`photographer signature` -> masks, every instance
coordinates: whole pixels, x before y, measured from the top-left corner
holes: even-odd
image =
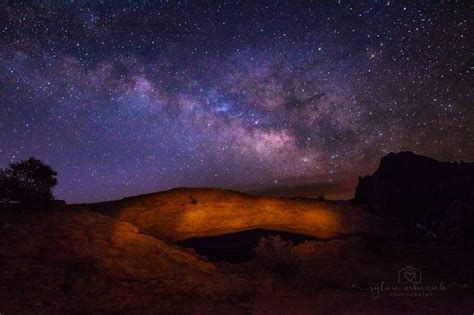
[[[370,292],[373,299],[379,299],[383,293],[387,293],[391,296],[396,297],[420,297],[433,296],[434,293],[446,291],[453,287],[465,288],[468,286],[464,284],[452,283],[446,284],[442,281],[434,284],[426,284],[422,283],[422,278],[421,271],[412,266],[409,265],[399,270],[398,275],[398,283],[387,283],[383,281],[375,285],[371,285],[364,287],[354,284],[351,287],[364,291]]]

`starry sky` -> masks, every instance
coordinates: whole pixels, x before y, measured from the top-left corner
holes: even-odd
[[[180,1],[37,1],[22,2],[4,1],[0,4],[0,168],[34,155],[58,171],[59,184],[53,193],[69,202],[89,202],[114,199],[181,186],[230,188],[244,191],[293,190],[316,195],[328,191],[347,197],[351,196],[358,176],[373,172],[382,156],[392,151],[409,150],[443,160],[474,160],[474,108],[472,102],[472,10],[467,1],[327,1],[315,2],[293,1],[260,2]]]

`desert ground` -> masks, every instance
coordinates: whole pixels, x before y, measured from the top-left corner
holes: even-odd
[[[105,204],[66,206],[62,209],[1,211],[1,253],[2,258],[1,307],[4,313],[96,312],[237,313],[271,314],[354,313],[426,313],[467,312],[473,305],[472,240],[453,239],[438,244],[398,237],[394,229],[373,228],[370,222],[378,219],[355,206],[331,202],[310,200],[258,197],[220,190],[181,189]],[[399,285],[398,272],[407,266],[415,266],[422,274],[424,288],[418,292],[404,291],[398,297],[388,288]],[[215,246],[228,247],[245,256],[240,262],[226,261],[226,254],[213,261],[198,252],[207,251],[209,257],[216,259],[212,253]],[[268,244],[259,244],[259,239],[251,239],[243,245],[235,244],[240,231],[260,229],[258,237],[266,237]],[[193,249],[193,240],[204,240]],[[233,232],[237,237],[226,239]],[[319,223],[310,228],[312,220]],[[256,218],[251,225],[248,217]],[[307,236],[298,240],[297,235]],[[191,216],[193,207],[198,208]]]

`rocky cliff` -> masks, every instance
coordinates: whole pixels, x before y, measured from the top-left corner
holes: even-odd
[[[402,152],[398,153],[391,153],[381,159],[379,167],[372,175],[360,178],[356,191],[354,201],[359,204],[365,204],[372,212],[384,217],[397,218],[406,222],[437,220],[444,220],[447,210],[453,207],[455,203],[473,207],[474,203],[474,163],[453,162],[441,162],[434,159],[409,152]]]

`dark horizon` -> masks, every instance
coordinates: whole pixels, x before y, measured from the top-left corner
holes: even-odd
[[[297,183],[300,181],[294,181],[296,184],[286,185],[275,185],[264,188],[256,189],[251,189],[241,190],[230,187],[202,186],[181,186],[169,187],[165,189],[139,192],[132,195],[126,195],[100,200],[72,202],[65,201],[70,205],[79,204],[89,204],[121,200],[126,198],[142,196],[182,189],[202,189],[207,190],[218,189],[238,192],[250,195],[289,198],[305,198],[316,199],[323,198],[330,201],[348,201],[353,199],[358,183],[358,179],[374,173],[381,164],[377,163],[376,167],[371,170],[369,174],[361,174],[355,177],[352,177],[346,181],[335,182],[326,184],[308,183]],[[416,157],[427,158],[437,162],[454,164],[459,163],[474,164],[474,161],[454,160],[438,160],[428,156],[420,155],[414,152],[408,151],[401,151],[399,152],[391,152],[390,154],[412,153]]]

